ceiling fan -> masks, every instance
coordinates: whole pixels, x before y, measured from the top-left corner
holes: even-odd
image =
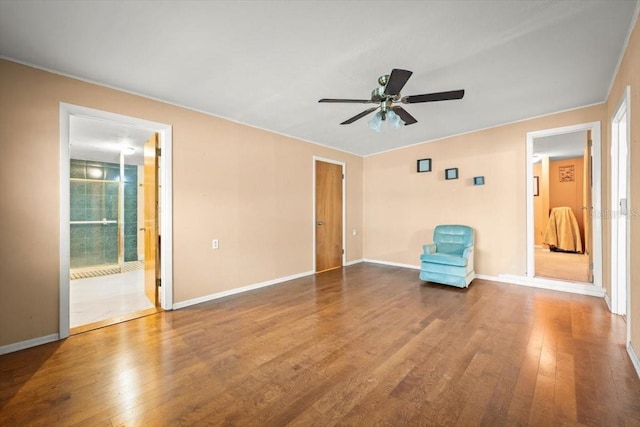
[[[369,123],[370,127],[379,132],[381,128],[382,122],[388,119],[390,123],[399,128],[401,120],[406,125],[417,123],[417,120],[402,107],[394,104],[400,103],[407,104],[462,99],[464,95],[465,90],[458,90],[417,95],[413,95],[401,97],[400,92],[412,74],[411,70],[393,69],[390,75],[384,75],[378,78],[379,87],[375,88],[371,93],[371,99],[339,99],[323,98],[318,101],[322,103],[350,103],[379,104],[376,106],[368,109],[342,122],[341,125],[349,124],[377,110],[380,110]]]

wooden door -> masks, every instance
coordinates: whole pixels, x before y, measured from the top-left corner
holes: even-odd
[[[158,175],[158,160],[157,156],[158,140],[157,134],[153,134],[144,146],[144,229],[145,257],[144,261],[145,275],[145,294],[154,305],[158,307],[158,292],[159,266],[158,211],[158,187],[157,183]]]
[[[316,273],[342,267],[342,260],[343,250],[342,243],[343,237],[342,210],[343,212],[342,202],[343,196],[342,192],[343,182],[342,165],[334,164],[320,161],[316,161],[316,210],[315,214],[316,224]]]
[[[592,161],[591,148],[592,144],[591,135],[591,130],[588,130],[585,145],[583,165],[583,204],[582,209],[583,213],[584,235],[584,249],[589,258],[588,275],[588,281],[593,283],[593,273],[592,228],[592,215],[593,211],[592,200],[592,187],[593,183],[592,172]]]

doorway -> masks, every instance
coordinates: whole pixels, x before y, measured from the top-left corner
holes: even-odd
[[[534,190],[535,271],[533,276],[575,282],[592,283],[589,257],[592,252],[589,246],[592,232],[590,220],[591,170],[591,140],[590,131],[578,131],[534,138],[533,156]]]
[[[611,291],[612,295],[611,306],[613,314],[628,315],[629,271],[629,229],[628,224],[629,214],[628,210],[629,186],[629,164],[628,151],[630,140],[629,130],[630,122],[629,110],[630,88],[627,87],[615,113],[611,120],[611,208]]]
[[[146,225],[144,207],[149,172],[145,173],[144,160],[151,152],[153,159],[153,192],[162,202],[151,209],[155,226],[150,230],[160,230],[166,241],[171,242],[171,158],[170,154],[171,126],[67,104],[60,103],[60,338],[68,336],[72,327],[79,332],[155,312],[158,305],[165,309],[172,309],[171,246],[159,248],[155,259],[150,258],[144,247],[150,246],[144,232]],[[159,294],[156,288],[145,296],[145,264],[151,264],[154,269],[153,287],[161,285]],[[145,143],[153,145],[153,150],[144,150]],[[158,229],[157,224],[161,214],[163,221]],[[162,149],[169,155],[158,157]],[[166,260],[161,264],[156,262],[161,256]]]
[[[158,210],[157,205],[157,134],[151,130],[71,115],[70,122],[70,301],[70,325],[72,332],[83,331],[107,324],[147,313],[158,305],[155,271],[147,271],[158,265],[159,255],[156,251]],[[138,231],[148,228],[154,236],[141,238]],[[148,290],[147,282],[155,289]]]
[[[345,221],[345,184],[344,163],[326,159],[314,158],[314,271],[318,273],[343,267],[345,260],[345,235],[344,231]]]
[[[600,122],[584,124],[527,133],[527,276],[531,281],[565,287],[575,285],[577,291],[591,292],[588,287],[595,285],[601,292],[602,282],[602,252],[600,208],[600,176],[601,172],[600,137]]]

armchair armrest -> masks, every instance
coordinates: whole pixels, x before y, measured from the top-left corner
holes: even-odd
[[[427,245],[423,245],[423,252],[426,254],[431,254],[436,253],[437,248],[436,244],[425,244]]]
[[[473,252],[473,246],[469,246],[465,248],[462,255],[463,258],[469,258],[469,257]]]

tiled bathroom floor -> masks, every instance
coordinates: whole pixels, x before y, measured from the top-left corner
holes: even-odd
[[[154,307],[145,295],[144,290],[144,270],[137,270],[129,272],[70,281],[70,324],[71,328],[125,315]]]

